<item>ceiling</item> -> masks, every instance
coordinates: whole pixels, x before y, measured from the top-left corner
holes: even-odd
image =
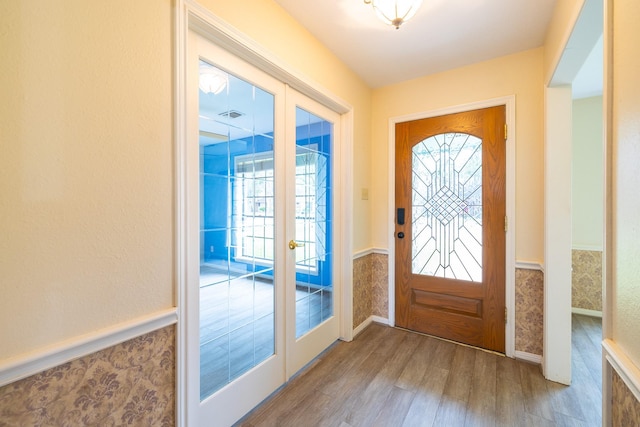
[[[552,15],[556,0],[425,0],[415,16],[397,30],[380,22],[372,8],[361,0],[274,0],[365,81],[372,89],[542,46],[548,25]]]

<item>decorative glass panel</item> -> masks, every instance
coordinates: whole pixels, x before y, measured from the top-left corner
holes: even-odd
[[[200,65],[201,83],[199,96],[200,158],[200,393],[202,401],[275,353],[275,302],[273,266],[274,254],[274,146],[273,142],[274,120],[274,96],[248,82],[201,61]]]
[[[331,190],[330,173],[333,124],[298,107],[296,111],[296,166],[295,175],[296,229],[295,240],[305,246],[295,248],[296,254],[296,339],[333,316],[333,289],[331,273],[332,254],[331,249],[331,221],[330,200]]]
[[[456,133],[447,133],[430,137],[415,145],[412,150],[412,273],[417,274],[479,282],[482,281],[482,140],[472,135]]]

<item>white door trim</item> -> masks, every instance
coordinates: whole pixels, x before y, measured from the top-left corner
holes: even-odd
[[[572,98],[571,85],[557,87],[545,87],[545,133],[544,156],[544,261],[545,269],[544,280],[543,373],[546,379],[567,385],[571,384],[571,330],[571,268],[572,264],[571,255],[572,228],[571,214],[572,108]]]
[[[388,152],[389,166],[388,189],[389,199],[388,203],[387,222],[389,226],[388,245],[389,250],[388,265],[389,276],[388,301],[389,325],[395,325],[395,239],[394,235],[395,223],[395,124],[410,121],[502,105],[506,105],[506,121],[508,129],[508,138],[506,142],[506,210],[509,224],[506,236],[505,295],[505,302],[507,309],[507,321],[505,333],[505,352],[508,357],[515,357],[515,233],[516,227],[515,204],[515,170],[516,152],[515,95],[512,95],[434,110],[389,118],[389,137]]]
[[[256,42],[234,28],[193,0],[176,0],[174,19],[175,66],[174,105],[174,133],[175,243],[175,293],[178,312],[176,370],[176,425],[186,426],[193,411],[197,411],[199,401],[191,402],[187,401],[187,335],[186,290],[188,281],[187,254],[187,192],[186,166],[187,116],[187,84],[188,36],[190,31],[194,31],[212,42],[262,70],[284,83],[333,110],[341,115],[342,144],[339,148],[342,159],[341,177],[342,183],[340,198],[342,209],[335,221],[341,224],[340,240],[333,243],[342,247],[342,258],[339,263],[342,292],[334,309],[341,311],[340,338],[349,341],[353,338],[352,314],[353,310],[352,292],[353,246],[352,226],[353,198],[353,177],[352,173],[353,153],[353,107],[323,87],[292,68]]]

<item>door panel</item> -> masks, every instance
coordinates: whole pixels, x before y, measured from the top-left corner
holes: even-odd
[[[273,277],[275,216],[274,211],[274,117],[275,101],[273,95],[250,83],[201,60],[200,76],[213,76],[225,84],[218,93],[200,90],[199,107],[200,189],[200,324],[201,399],[204,399],[262,362],[275,353],[275,284]]]
[[[285,190],[284,107],[285,89],[283,84],[193,33],[189,38],[190,56],[188,75],[188,142],[186,155],[188,239],[188,285],[185,309],[187,313],[187,387],[190,425],[230,425],[265,398],[285,381],[285,337],[284,332],[285,280],[285,249],[279,249],[276,242],[284,240],[285,203],[274,196]]]
[[[504,353],[505,249],[505,143],[504,136],[505,108],[501,106],[396,124],[396,325]]]
[[[296,107],[296,154],[295,177],[295,237],[298,244],[304,245],[295,250],[296,266],[296,338],[299,338],[333,315],[333,286],[331,274],[331,185],[331,148],[333,137],[333,124],[299,107]]]
[[[335,312],[336,303],[340,285],[336,275],[333,218],[336,207],[335,174],[339,160],[335,148],[337,136],[340,132],[339,115],[290,88],[287,91],[287,100],[296,106],[288,111],[288,123],[295,123],[295,128],[288,127],[288,140],[295,140],[294,153],[289,175],[293,178],[291,207],[286,210],[291,217],[287,224],[291,225],[288,234],[298,246],[291,249],[291,269],[286,272],[293,286],[288,288],[291,304],[288,318],[295,318],[295,325],[290,325],[288,345],[287,374],[291,376],[337,339],[339,331],[339,320]]]
[[[331,220],[335,209],[333,184],[336,159],[332,152],[339,130],[339,115],[323,107],[195,33],[190,33],[187,92],[187,141],[184,170],[186,185],[186,301],[183,306],[186,314],[186,376],[189,425],[227,426],[232,424],[263,400],[338,338],[339,318],[336,313],[336,271],[332,246],[334,230]],[[298,244],[289,250],[289,241]]]

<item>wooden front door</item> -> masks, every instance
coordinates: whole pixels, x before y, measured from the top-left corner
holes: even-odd
[[[505,106],[499,106],[396,124],[396,263],[395,267],[396,325],[405,328],[500,352],[505,352],[505,206],[506,190]]]

